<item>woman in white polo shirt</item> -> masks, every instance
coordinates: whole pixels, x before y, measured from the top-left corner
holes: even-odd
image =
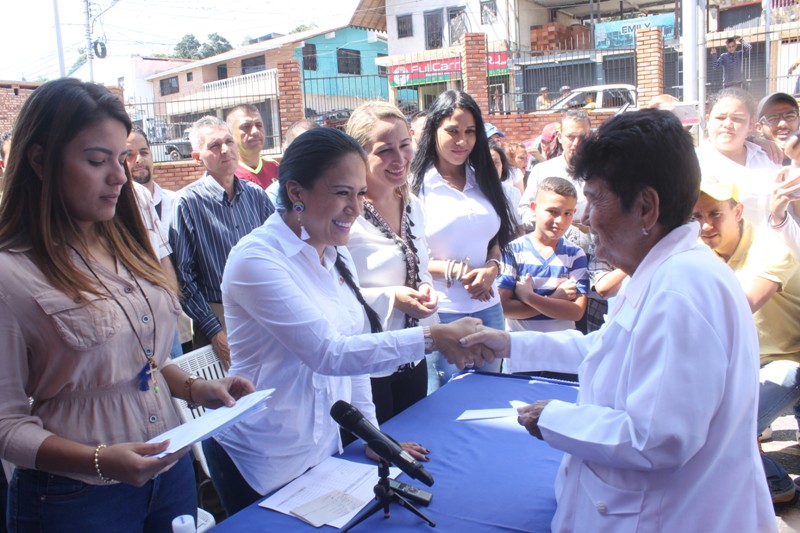
[[[423,203],[426,223],[425,234],[429,249],[429,271],[433,277],[434,287],[439,294],[439,315],[443,324],[465,316],[479,317],[488,327],[504,329],[502,307],[494,283],[500,268],[500,250],[512,240],[514,232],[512,218],[490,153],[480,109],[471,96],[463,92],[450,90],[441,94],[431,106],[418,151],[411,165],[413,191]],[[449,379],[457,368],[447,363],[437,352],[429,358],[429,391],[434,390]],[[499,371],[499,362],[484,366],[484,370]]]

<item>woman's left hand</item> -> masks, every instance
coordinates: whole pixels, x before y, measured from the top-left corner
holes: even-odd
[[[431,452],[419,444],[414,442],[399,442],[400,447],[407,452],[418,461],[426,462],[430,460],[426,455]],[[367,445],[365,445],[365,452],[368,457],[376,462],[380,460],[380,457]]]
[[[430,284],[426,283],[419,284],[418,290],[424,295],[420,301],[424,306],[433,312],[437,309],[438,305],[438,294],[435,290]]]
[[[538,424],[541,414],[545,407],[549,404],[551,400],[540,400],[531,404],[518,408],[518,423],[526,428],[526,429],[530,434],[538,439],[543,440],[542,434]]]
[[[430,460],[427,455],[431,452],[421,445],[415,442],[400,442],[399,444],[403,450],[407,452],[418,461],[426,462]]]
[[[193,382],[191,387],[192,399],[204,407],[209,408],[217,408],[223,406],[233,406],[236,400],[255,391],[255,387],[251,381],[246,378],[239,376],[229,376],[218,380],[208,380],[200,379]]]
[[[481,301],[487,301],[493,297],[494,293],[493,288],[496,270],[495,266],[484,266],[475,268],[469,271],[462,279],[462,283],[464,287],[470,294],[473,299],[477,299]]]

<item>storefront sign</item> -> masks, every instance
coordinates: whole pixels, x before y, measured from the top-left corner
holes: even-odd
[[[675,38],[674,32],[675,18],[674,13],[663,14],[595,24],[595,49],[635,48],[635,33],[637,29],[659,27],[663,28],[663,40],[670,40]]]
[[[389,66],[391,87],[422,85],[461,78],[462,70],[460,57],[451,57],[451,58],[423,61]],[[506,52],[492,52],[487,55],[487,75],[492,76],[505,75],[509,73],[507,62],[508,56]]]

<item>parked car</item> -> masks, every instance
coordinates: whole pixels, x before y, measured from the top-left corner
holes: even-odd
[[[165,148],[165,152],[172,161],[177,161],[191,157],[192,149],[189,139],[189,130],[185,130],[181,139],[169,140],[164,143]]]
[[[347,109],[343,109],[339,110],[335,110],[326,112],[313,117],[313,120],[322,126],[333,127],[344,131],[347,122],[351,114],[351,110]]]
[[[603,85],[589,86],[575,89],[554,102],[545,112],[556,112],[576,108],[601,111],[614,111],[629,107],[635,108],[637,104],[636,88],[632,85],[622,84]]]

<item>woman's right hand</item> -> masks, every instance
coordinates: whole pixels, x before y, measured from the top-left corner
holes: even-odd
[[[403,286],[396,289],[395,296],[394,307],[401,312],[413,318],[420,319],[426,318],[430,316],[435,312],[436,308],[424,303],[428,297],[428,295],[420,291],[407,287]]]
[[[797,200],[800,195],[800,173],[796,168],[792,173],[792,167],[786,167],[777,174],[776,185],[770,197],[770,213],[773,225],[781,224],[785,220],[790,202]]]
[[[169,441],[158,443],[149,444],[145,443],[126,443],[111,445],[100,450],[98,458],[98,463],[103,476],[124,483],[140,487],[155,477],[161,472],[174,464],[188,452],[188,447],[166,456],[160,459],[146,456],[160,453],[168,447]]]

